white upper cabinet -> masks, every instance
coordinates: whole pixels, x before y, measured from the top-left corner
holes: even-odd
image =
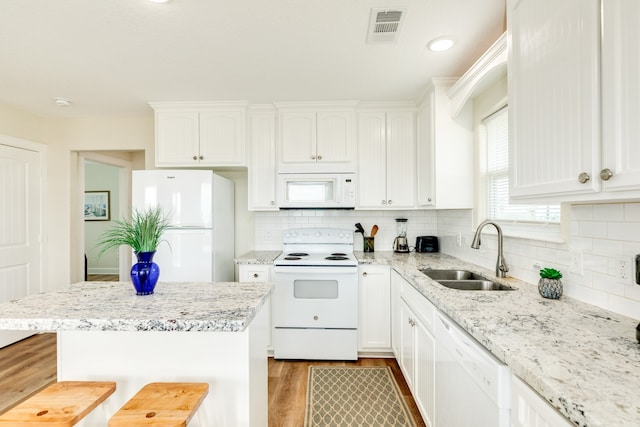
[[[318,104],[284,103],[277,104],[279,112],[279,172],[293,172],[297,173],[316,172],[354,172],[356,159],[355,118],[355,102]]]
[[[603,144],[600,180],[609,176],[607,169],[611,171],[611,178],[602,182],[604,191],[640,190],[640,28],[640,2],[636,0],[603,1],[603,65],[602,69],[603,103]]]
[[[248,210],[277,210],[276,199],[276,180],[277,174],[276,151],[276,110],[268,107],[260,108],[252,108],[249,117],[248,196]]]
[[[456,116],[452,118],[451,105],[447,92],[456,79],[433,79],[431,84],[418,108],[417,119],[417,186],[419,206],[444,209],[472,208],[473,198],[473,112],[470,102],[461,107]]]
[[[611,200],[640,197],[640,148],[638,143],[640,106],[637,100],[640,93],[640,69],[638,61],[639,35],[637,24],[639,16],[637,0],[603,1],[601,10],[599,0],[509,0],[508,11],[509,55],[509,92],[511,195],[514,200],[523,202],[580,201]]]
[[[242,102],[230,103],[196,103],[169,102],[165,103],[150,103],[155,112],[156,167],[194,166],[225,167],[246,166],[245,159],[245,129],[246,103]]]
[[[415,207],[415,165],[416,153],[415,130],[415,108],[407,108],[387,111],[377,109],[370,110],[362,109],[358,115],[358,209],[406,209]]]

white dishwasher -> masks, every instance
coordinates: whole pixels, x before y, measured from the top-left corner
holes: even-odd
[[[435,325],[436,349],[436,360],[435,427],[508,427],[510,423],[510,369],[496,358],[446,315],[437,311]]]

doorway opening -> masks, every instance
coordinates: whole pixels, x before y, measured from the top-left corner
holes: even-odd
[[[98,280],[103,281],[128,281],[132,261],[130,248],[122,247],[116,252],[99,255],[99,248],[97,242],[101,234],[112,226],[114,220],[123,220],[129,215],[131,208],[131,171],[140,159],[144,159],[144,152],[75,152],[76,159],[77,195],[74,209],[78,214],[71,241],[76,243],[73,249],[72,259],[76,260],[72,273],[76,281]]]

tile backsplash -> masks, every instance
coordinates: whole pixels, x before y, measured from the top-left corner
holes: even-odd
[[[420,235],[435,235],[437,231],[437,211],[377,211],[333,210],[285,210],[273,212],[255,212],[255,250],[281,250],[282,232],[290,228],[323,227],[340,228],[355,231],[355,223],[361,223],[368,236],[374,223],[380,227],[375,238],[375,249],[379,251],[391,251],[393,241],[397,234],[395,218],[403,217],[408,219],[407,224],[407,236],[412,247],[415,243],[415,238]],[[363,240],[361,234],[355,233],[354,248],[357,252],[363,250]]]
[[[577,299],[635,319],[640,319],[640,285],[635,284],[635,256],[640,253],[640,203],[612,203],[608,204],[576,205],[570,206],[570,232],[566,242],[560,243],[509,237],[504,237],[504,254],[510,268],[509,275],[534,284],[539,280],[538,269],[534,264],[559,269],[563,274],[564,294]],[[354,210],[287,210],[274,212],[255,212],[255,250],[281,250],[282,232],[287,229],[301,227],[329,227],[355,230],[354,224],[360,222],[368,234],[375,223],[380,227],[375,240],[375,248],[379,251],[392,250],[393,240],[397,234],[395,218],[400,217],[408,218],[407,226],[409,243],[413,246],[417,235],[435,235],[439,237],[441,251],[487,268],[495,269],[497,245],[496,236],[483,233],[481,250],[470,249],[473,232],[471,210],[364,211]],[[355,250],[362,250],[362,237],[355,234]],[[457,235],[462,235],[461,246],[457,244]]]

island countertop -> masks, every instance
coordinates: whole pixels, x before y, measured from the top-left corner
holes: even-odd
[[[243,332],[270,296],[271,285],[267,283],[192,283],[158,282],[153,295],[137,296],[130,282],[79,282],[54,291],[30,295],[21,299],[0,304],[0,329],[9,330],[59,331],[68,330],[101,331],[190,331],[213,332]]]

